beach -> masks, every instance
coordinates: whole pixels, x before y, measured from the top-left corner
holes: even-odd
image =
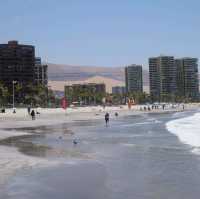
[[[196,189],[200,183],[199,177],[195,176],[195,172],[199,172],[198,163],[198,144],[193,145],[190,141],[186,142],[179,136],[175,127],[192,121],[194,126],[200,116],[196,112],[199,106],[197,103],[192,105],[185,105],[185,110],[183,111],[181,106],[178,108],[169,108],[165,110],[141,111],[139,106],[135,106],[131,111],[126,107],[106,107],[105,111],[102,107],[93,107],[71,108],[66,111],[61,109],[37,109],[41,113],[36,116],[36,120],[32,121],[28,115],[26,109],[19,109],[16,114],[12,114],[12,110],[8,110],[6,114],[0,114],[1,124],[0,168],[1,172],[0,182],[1,184],[0,193],[1,198],[57,198],[61,199],[66,197],[73,198],[147,198],[168,198],[167,193],[171,191],[171,198],[183,198],[190,197],[184,192],[193,191],[193,195],[189,198],[195,198],[200,193]],[[110,123],[107,128],[104,123],[104,116],[106,112],[110,112]],[[185,185],[180,182],[187,178],[194,185],[186,190]],[[79,145],[73,146],[73,140],[77,139]],[[115,112],[119,113],[118,117],[115,116]],[[55,191],[55,184],[59,185]],[[180,173],[185,169],[186,173]],[[182,127],[187,131],[186,126]],[[158,190],[155,186],[159,186]]]

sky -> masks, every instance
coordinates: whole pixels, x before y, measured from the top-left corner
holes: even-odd
[[[17,40],[21,43],[35,45],[36,49],[36,55],[42,57],[43,61],[52,63],[76,65],[106,66],[110,67],[121,66],[132,64],[141,64],[147,68],[148,58],[152,56],[167,55],[173,55],[177,57],[181,57],[190,56],[200,58],[200,0],[98,0],[0,0],[0,43],[7,43],[8,40]]]

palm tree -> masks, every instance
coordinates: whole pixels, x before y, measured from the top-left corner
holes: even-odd
[[[5,87],[1,82],[0,85],[0,102],[1,106],[3,106],[8,102],[9,92],[7,87]]]

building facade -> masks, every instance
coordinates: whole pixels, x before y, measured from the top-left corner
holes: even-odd
[[[99,96],[100,98],[104,96],[106,92],[106,89],[105,84],[101,84],[90,83],[86,84],[74,84],[69,86],[65,86],[65,96],[69,103],[76,102],[86,104],[96,103],[97,99],[96,97]]]
[[[160,71],[159,62],[158,58],[150,58],[149,61],[149,73],[150,89],[150,94],[154,101],[155,100],[159,100],[160,98]]]
[[[35,58],[35,47],[31,45],[27,45],[19,44],[18,41],[10,41],[6,44],[0,44],[0,81],[3,85],[3,86],[7,88],[10,96],[9,102],[13,101],[13,92],[15,96],[15,100],[19,103],[23,103],[27,99],[29,98],[26,96],[35,90],[31,88],[38,84],[36,83],[41,83],[46,86],[48,81],[47,72],[48,67],[41,64],[41,58]],[[15,94],[14,92],[15,89]]]
[[[140,65],[132,65],[125,67],[125,76],[126,88],[126,92],[128,93],[139,92],[143,92],[143,83],[142,70],[142,66]]]
[[[35,60],[35,80],[38,85],[40,85],[47,86],[48,82],[48,67],[47,65],[43,65],[41,61],[41,58],[40,57],[36,57]]]
[[[35,47],[30,45],[21,45],[16,41],[9,41],[8,44],[0,44],[0,80],[4,85],[8,87],[8,88],[12,86],[12,81],[17,81],[21,86],[34,82],[35,76],[34,77],[35,61]]]
[[[183,59],[176,59],[175,62],[177,70],[176,74],[177,72],[177,95],[182,97],[185,96],[185,92],[184,85],[185,84],[184,81],[184,64]]]
[[[112,94],[117,94],[122,95],[126,94],[126,87],[122,86],[114,86],[116,87],[112,87]]]
[[[177,72],[177,82],[178,92],[179,96],[183,96],[192,100],[198,99],[199,97],[199,88],[198,69],[198,59],[196,58],[184,58],[180,59],[176,59],[175,64],[176,62]]]
[[[149,60],[149,69],[150,89],[150,93],[153,100],[164,101],[169,100],[166,98],[174,98],[177,93],[177,87],[176,68],[175,61],[173,56],[159,56],[161,57],[157,57],[151,58]]]

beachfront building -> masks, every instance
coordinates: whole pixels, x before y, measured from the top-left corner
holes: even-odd
[[[157,57],[149,58],[149,69],[150,89],[150,94],[153,101],[169,101],[176,96],[177,92],[176,70],[176,68],[175,61],[173,56],[161,56]]]
[[[8,87],[13,84],[11,82],[15,81],[20,85],[24,86],[28,84],[32,84],[39,83],[45,85],[47,85],[48,79],[47,72],[48,66],[41,63],[41,58],[37,57],[35,57],[35,47],[31,45],[27,45],[19,44],[18,41],[9,41],[8,44],[0,44],[0,81]]]
[[[126,94],[126,87],[122,86],[114,86],[116,87],[112,87],[112,94],[115,94],[122,95]]]
[[[48,69],[48,65],[43,65],[41,61],[41,58],[40,57],[36,57],[35,60],[35,80],[38,85],[40,85],[47,86],[48,82],[48,75],[47,73]]]
[[[198,70],[198,59],[196,58],[191,58],[187,57],[189,58],[176,59],[175,62],[177,69],[177,85],[178,95],[184,97],[193,101],[193,100],[197,100],[199,97],[199,89]]]
[[[14,93],[16,101],[20,103],[26,98],[26,99],[30,98],[29,94],[34,91],[34,86],[40,82],[47,87],[47,66],[42,66],[40,58],[35,58],[35,47],[31,45],[18,44],[18,41],[10,41],[6,44],[0,44],[0,81],[3,86],[8,89],[8,92],[10,97],[8,101],[13,103],[13,93]]]
[[[125,67],[125,76],[126,88],[126,92],[129,93],[139,92],[143,92],[143,85],[142,70],[142,66],[140,65],[136,65],[135,64]]]
[[[105,84],[101,83],[103,84],[87,83],[89,84],[75,84],[67,86],[65,86],[65,97],[70,104],[72,103],[88,105],[93,104],[99,103],[101,102],[103,97],[105,97],[106,91],[106,89]]]
[[[30,83],[33,83],[35,79],[34,75],[35,59],[35,47],[31,45],[22,45],[17,43],[19,42],[15,41],[9,41],[8,44],[0,44],[0,79],[3,84],[8,87],[12,87],[13,80],[14,81],[18,82],[18,84],[23,85],[21,86],[26,85]]]

